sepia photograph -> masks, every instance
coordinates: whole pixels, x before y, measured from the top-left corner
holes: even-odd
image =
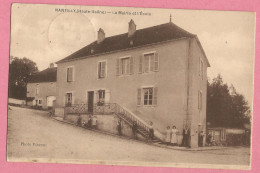
[[[251,155],[254,83],[255,21],[255,12],[147,8],[35,4],[13,3],[11,9],[11,26],[8,94],[7,162],[30,162],[144,166],[194,168],[231,169],[249,170],[251,166]]]

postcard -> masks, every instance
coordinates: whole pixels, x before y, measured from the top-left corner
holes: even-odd
[[[7,156],[8,162],[36,162],[90,164],[173,167],[193,168],[244,169],[251,169],[251,147],[254,63],[255,12],[166,9],[121,7],[31,4],[13,3],[11,11],[11,35],[9,73]]]

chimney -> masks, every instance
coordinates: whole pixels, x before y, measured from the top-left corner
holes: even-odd
[[[54,63],[50,63],[50,68],[54,68]]]
[[[97,41],[98,44],[102,42],[105,38],[105,34],[104,30],[100,28],[98,32],[98,36]]]
[[[134,34],[136,30],[136,25],[132,19],[131,19],[129,23],[128,32],[128,37],[131,37],[133,34],[134,36]]]

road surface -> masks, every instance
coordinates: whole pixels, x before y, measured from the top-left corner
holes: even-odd
[[[133,140],[129,140],[99,133],[57,121],[48,117],[47,112],[16,107],[10,107],[8,118],[7,157],[9,161],[23,161],[46,162],[85,163],[115,164],[126,165],[139,165],[162,166],[201,167],[228,168],[242,166],[245,170],[250,164],[250,148],[233,148],[218,150],[196,151],[181,151],[157,147]]]

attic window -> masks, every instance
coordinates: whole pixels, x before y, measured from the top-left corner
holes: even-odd
[[[94,49],[92,47],[91,52],[92,53],[94,53]]]
[[[133,40],[131,40],[130,43],[130,45],[133,45]]]

